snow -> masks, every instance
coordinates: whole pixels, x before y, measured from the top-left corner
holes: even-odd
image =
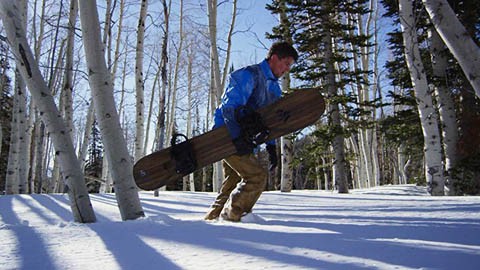
[[[0,196],[0,269],[246,269],[476,269],[480,269],[480,197],[432,197],[427,195],[424,188],[411,185],[381,187],[372,189],[352,190],[350,194],[338,194],[333,192],[308,190],[283,193],[277,191],[265,192],[252,212],[237,223],[222,220],[204,221],[203,216],[214,199],[215,193],[185,192],[160,192],[160,197],[154,197],[152,192],[141,192],[140,196],[147,217],[133,221],[121,221],[114,194],[91,194],[91,200],[99,222],[91,224],[81,224],[73,222],[66,194]]]

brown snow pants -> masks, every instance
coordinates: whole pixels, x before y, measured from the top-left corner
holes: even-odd
[[[222,218],[233,221],[239,221],[243,213],[249,213],[262,193],[265,187],[267,179],[267,172],[259,163],[253,154],[239,156],[234,155],[223,160],[223,166],[225,177],[220,191],[205,218],[207,220],[216,219],[222,213]]]

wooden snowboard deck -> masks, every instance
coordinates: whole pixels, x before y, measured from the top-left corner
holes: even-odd
[[[282,98],[275,103],[258,110],[270,132],[266,141],[294,132],[315,123],[323,113],[325,109],[325,101],[317,88],[310,88],[308,89],[300,89]],[[170,154],[171,147],[170,147],[141,158],[134,166],[133,170],[135,181],[138,187],[145,190],[153,190],[161,187],[169,183],[180,179],[186,175],[177,173],[175,161]],[[208,165],[221,160],[236,153],[236,150],[227,128],[224,126],[190,139],[197,165],[198,170]]]

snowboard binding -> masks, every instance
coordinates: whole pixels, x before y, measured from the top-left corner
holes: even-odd
[[[185,135],[177,133],[172,136],[171,143],[171,149],[170,153],[171,157],[175,160],[175,169],[178,174],[185,174],[183,175],[189,174],[195,171],[197,167],[197,162],[195,158],[193,148],[191,143],[189,139]],[[184,139],[183,142],[178,142],[178,137],[182,137]]]
[[[269,128],[265,124],[261,115],[250,107],[246,106],[239,106],[235,112],[235,116],[237,123],[239,123],[241,130],[241,136],[245,141],[250,142],[257,146],[266,141],[266,140],[270,133]]]

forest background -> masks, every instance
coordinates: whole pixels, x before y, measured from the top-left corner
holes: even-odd
[[[327,111],[317,124],[298,133],[283,137],[277,144],[282,163],[270,176],[267,189],[287,191],[294,189],[334,189],[347,194],[349,189],[391,184],[415,183],[428,186],[431,195],[472,195],[480,193],[480,158],[478,76],[464,67],[470,62],[479,64],[480,9],[474,0],[448,2],[455,16],[450,16],[437,5],[446,1],[361,0],[357,1],[220,1],[140,1],[118,0],[97,1],[37,0],[11,2],[2,0],[0,10],[2,18],[1,61],[1,128],[0,187],[6,194],[68,192],[77,221],[89,222],[96,220],[89,210],[87,192],[115,192],[124,220],[143,216],[131,173],[131,164],[145,155],[166,147],[172,134],[178,131],[192,137],[210,129],[212,112],[218,102],[229,72],[237,68],[262,61],[271,42],[279,39],[291,41],[302,55],[291,72],[281,82],[285,94],[295,88],[318,87],[328,102]],[[221,168],[215,163],[166,188],[172,190],[217,191],[222,180]],[[455,30],[462,40],[450,43],[443,27]],[[260,159],[266,164],[265,152],[259,151]],[[468,60],[455,54],[456,49],[462,51]],[[467,49],[461,44],[475,44]]]

